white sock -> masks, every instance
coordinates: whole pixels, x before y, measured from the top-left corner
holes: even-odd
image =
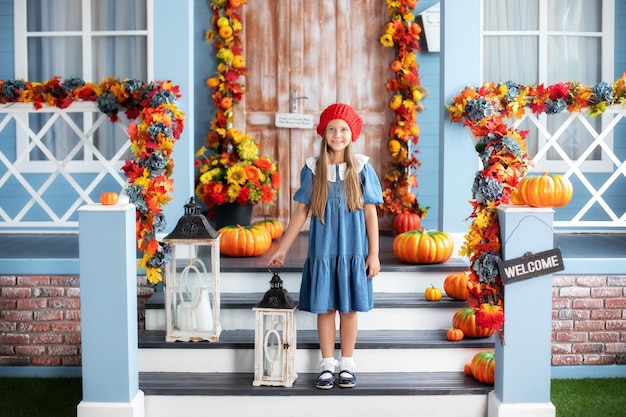
[[[351,357],[344,357],[342,356],[339,362],[340,371],[347,371],[354,372],[356,366],[355,365],[354,359]]]
[[[337,364],[337,362],[334,357],[329,357],[331,358],[323,358],[319,365],[321,369],[321,371],[328,370],[334,375]],[[324,373],[321,377],[321,379],[328,379],[332,378],[332,374]]]

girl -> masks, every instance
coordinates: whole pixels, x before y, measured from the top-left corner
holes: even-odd
[[[319,157],[308,157],[300,175],[301,186],[294,196],[297,205],[279,247],[270,257],[269,266],[282,266],[289,248],[299,233],[307,218],[311,214],[308,252],[303,269],[299,301],[299,309],[317,314],[318,335],[322,359],[320,363],[321,370],[315,386],[321,389],[331,389],[335,382],[335,367],[339,365],[338,385],[345,388],[354,387],[356,383],[353,355],[357,334],[357,311],[367,312],[373,308],[373,292],[371,278],[377,275],[380,270],[378,224],[376,205],[383,203],[380,183],[366,156],[353,153],[352,143],[358,139],[362,126],[362,120],[351,106],[341,103],[336,103],[326,108],[321,114],[317,132],[322,138]],[[341,355],[339,363],[335,358],[336,315],[339,311]]]

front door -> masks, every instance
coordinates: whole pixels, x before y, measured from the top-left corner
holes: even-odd
[[[243,8],[244,39],[243,44],[248,74],[245,81],[246,94],[239,108],[245,116],[236,118],[240,128],[250,134],[260,144],[262,153],[269,155],[277,161],[282,180],[281,192],[275,206],[256,208],[255,216],[265,215],[278,218],[286,224],[291,214],[293,194],[299,186],[299,174],[306,158],[318,154],[320,139],[315,130],[321,111],[334,102],[344,102],[353,106],[363,119],[364,125],[360,139],[355,144],[355,152],[368,155],[381,180],[384,165],[388,160],[386,147],[390,113],[387,105],[389,96],[384,84],[391,74],[389,66],[393,59],[393,50],[382,46],[379,41],[387,19],[387,6],[384,1],[376,0],[359,1],[339,0],[312,1],[308,0],[249,0]],[[296,99],[298,112],[313,115],[314,129],[279,128],[274,126],[275,113],[290,113],[292,92]]]

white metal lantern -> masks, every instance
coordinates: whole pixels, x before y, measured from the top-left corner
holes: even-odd
[[[173,231],[162,240],[171,246],[172,254],[171,261],[166,265],[165,273],[166,341],[218,341],[221,333],[220,314],[220,262],[219,233],[212,228],[205,217],[199,213],[201,208],[192,197],[185,207],[185,213],[179,220]]]
[[[283,287],[283,283],[278,273],[274,272],[270,284],[270,288],[265,294],[263,299],[253,307],[255,314],[255,350],[254,377],[253,386],[259,386],[263,385],[291,387],[298,376],[295,372],[296,328],[295,312],[297,304]]]

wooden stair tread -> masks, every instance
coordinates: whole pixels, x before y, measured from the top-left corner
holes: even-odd
[[[292,387],[271,387],[267,386],[255,387],[251,385],[255,375],[251,373],[189,373],[139,372],[139,388],[147,395],[200,396],[301,396],[331,395],[354,396],[392,395],[396,396],[417,395],[484,395],[493,390],[493,386],[481,383],[459,372],[413,372],[391,373],[357,373],[357,386],[350,389],[342,389],[338,387],[328,390],[321,390],[314,387],[317,374],[309,373],[300,373]]]
[[[487,338],[473,339],[465,338],[460,341],[447,341],[446,336],[446,330],[360,330],[357,338],[356,349],[423,349],[446,348],[480,348],[493,349],[495,335]],[[186,349],[254,349],[254,330],[250,329],[246,330],[239,330],[226,330],[222,331],[219,342],[213,342],[204,341],[198,342],[165,342],[165,330],[139,330],[139,348]],[[319,349],[317,332],[313,330],[297,330],[297,349]],[[339,349],[339,338],[335,347]]]
[[[468,307],[465,301],[456,300],[444,295],[441,300],[434,302],[425,300],[423,292],[410,292],[406,293],[374,293],[374,300],[375,308],[459,308]],[[221,309],[250,309],[263,298],[263,293],[259,292],[251,293],[220,293],[220,305]],[[146,301],[145,309],[164,309],[164,292],[157,292]],[[291,297],[298,302],[299,294],[290,292]]]

